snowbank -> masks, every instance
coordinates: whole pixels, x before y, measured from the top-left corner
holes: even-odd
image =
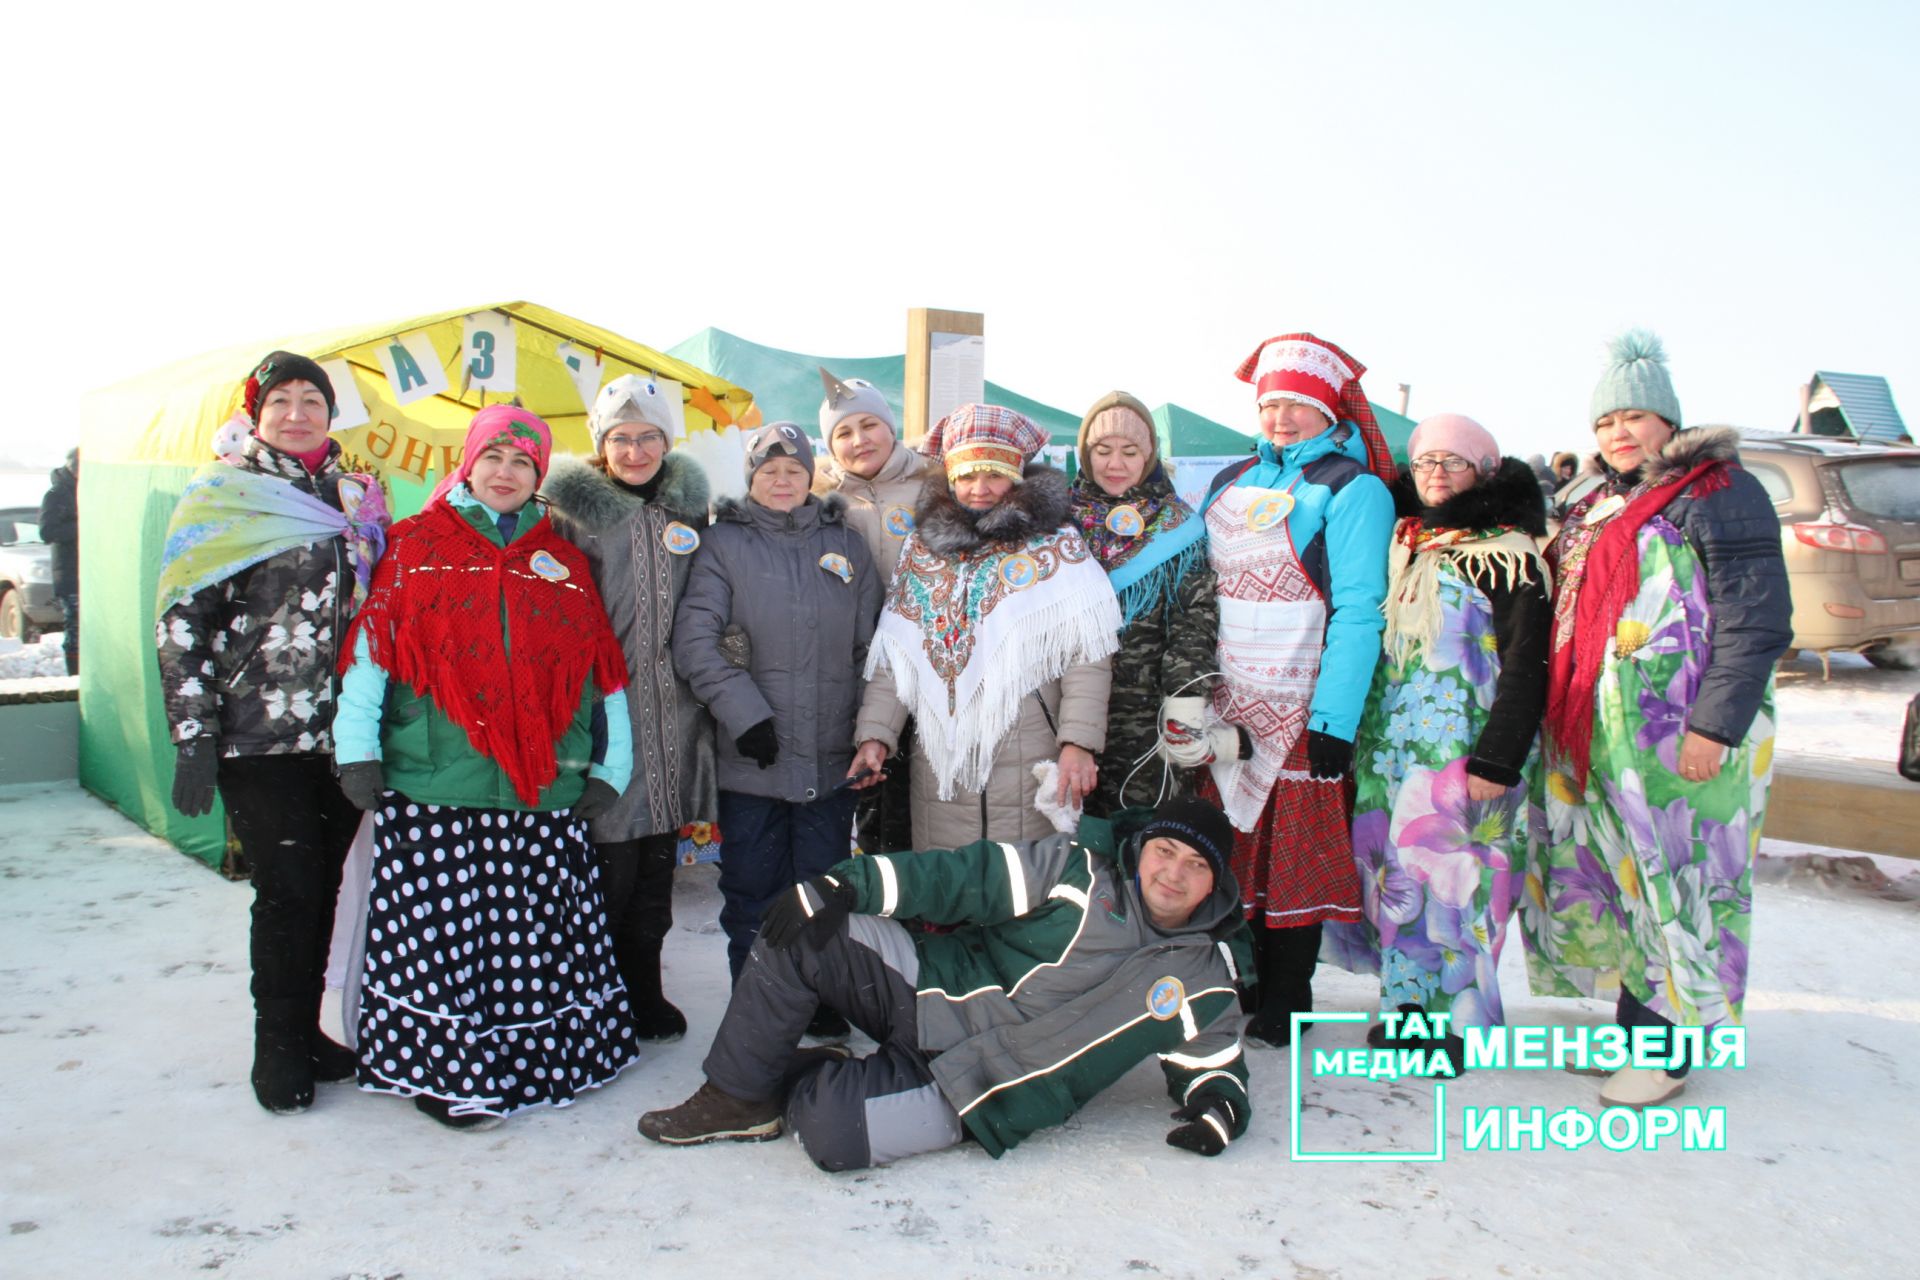
[[[62,648],[64,634],[57,632],[42,637],[31,645],[22,645],[20,641],[12,639],[0,639],[0,680],[10,680],[52,677],[65,677],[67,673]]]

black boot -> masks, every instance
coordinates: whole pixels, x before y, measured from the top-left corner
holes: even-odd
[[[354,1050],[336,1042],[316,1027],[312,1032],[309,1044],[309,1054],[314,1079],[318,1082],[330,1083],[354,1079],[357,1072],[358,1056]]]
[[[647,945],[638,945],[632,948],[622,969],[636,1035],[642,1042],[665,1043],[679,1040],[686,1034],[688,1023],[683,1013],[664,997],[661,970],[661,943],[656,940]]]
[[[314,1098],[314,1070],[309,1047],[309,1020],[301,1000],[257,1000],[255,1041],[251,1083],[260,1106],[277,1114],[295,1114],[310,1107]]]
[[[1284,1047],[1292,1042],[1292,1014],[1311,1012],[1314,1007],[1310,981],[1318,962],[1321,926],[1317,923],[1295,928],[1264,928],[1256,932],[1257,955],[1260,959],[1260,990],[1257,1010],[1243,1032],[1248,1037],[1272,1047]],[[1303,1036],[1310,1027],[1302,1027]]]

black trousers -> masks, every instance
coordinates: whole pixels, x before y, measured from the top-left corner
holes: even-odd
[[[672,925],[672,896],[674,872],[678,859],[678,832],[667,832],[626,841],[595,843],[616,962],[629,993],[634,999],[660,998],[659,956],[663,942]]]
[[[340,791],[330,756],[312,753],[222,758],[218,770],[218,786],[234,831],[252,866],[253,903],[251,917],[252,994],[258,1011],[265,1015],[317,1019],[344,860],[363,816]]]
[[[1630,1033],[1634,1027],[1654,1027],[1671,1029],[1676,1025],[1642,1003],[1623,986],[1616,1006],[1616,1022]],[[1684,1057],[1678,1066],[1668,1068],[1668,1073],[1677,1079],[1687,1075],[1693,1063]],[[1665,1042],[1668,1052],[1672,1052],[1675,1047],[1670,1038]]]
[[[911,772],[915,743],[914,723],[910,719],[899,737],[899,750],[889,756],[885,769],[887,777],[878,785],[859,792],[855,820],[855,838],[861,851],[870,855],[914,850],[911,821]]]

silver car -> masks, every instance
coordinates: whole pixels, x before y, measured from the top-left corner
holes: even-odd
[[[0,638],[34,642],[43,631],[56,631],[64,626],[64,615],[52,592],[51,549],[40,540],[37,507],[0,508]]]

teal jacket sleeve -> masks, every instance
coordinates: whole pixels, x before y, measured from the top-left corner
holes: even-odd
[[[336,762],[341,765],[380,760],[382,756],[380,740],[381,722],[389,676],[372,660],[365,634],[356,632],[353,662],[342,678],[332,729]]]
[[[1392,497],[1378,477],[1368,474],[1355,477],[1334,494],[1328,505],[1325,526],[1330,611],[1326,643],[1310,709],[1309,729],[1352,742],[1380,654],[1384,617],[1381,608],[1386,591],[1388,551],[1395,522]]]
[[[588,768],[588,776],[606,781],[617,792],[623,793],[631,779],[633,760],[631,728],[625,692],[621,690],[608,695],[601,704],[606,724],[606,741],[603,753]]]

